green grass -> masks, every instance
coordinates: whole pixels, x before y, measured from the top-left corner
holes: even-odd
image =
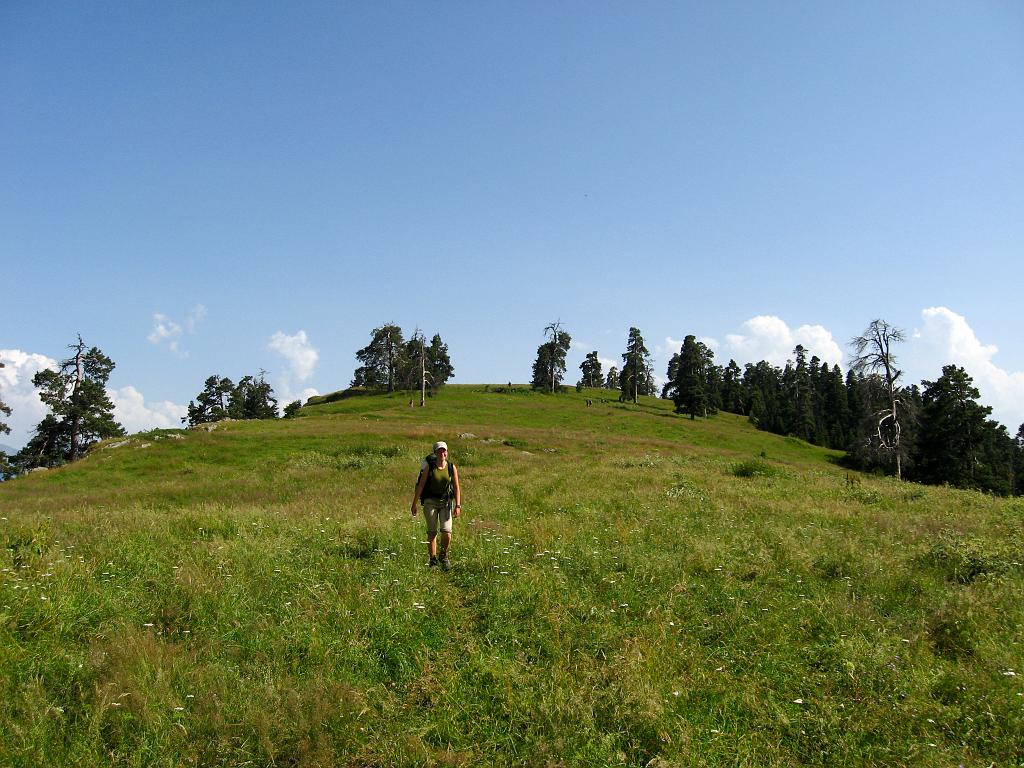
[[[331,399],[283,422],[227,422],[213,431],[149,432],[118,448],[95,450],[80,463],[0,485],[0,764],[165,766],[576,765],[685,766],[754,765],[1021,765],[1024,752],[1024,505],[1022,501],[850,475],[835,463],[836,453],[761,432],[731,414],[695,421],[675,416],[665,401],[601,402],[601,390],[553,396],[466,386],[447,388],[424,409],[409,408],[409,393]],[[464,481],[465,513],[456,526],[451,573],[426,568],[422,524],[408,513],[418,463],[435,439],[447,439]]]

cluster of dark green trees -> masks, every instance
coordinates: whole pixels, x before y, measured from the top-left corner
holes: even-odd
[[[781,367],[762,361],[740,367],[731,359],[725,367],[715,363],[713,350],[690,334],[671,359],[660,395],[673,401],[676,411],[693,419],[724,411],[746,416],[757,428],[847,452],[849,466],[866,471],[881,471],[915,481],[1017,495],[1024,493],[1024,424],[1012,438],[1005,427],[989,417],[992,409],[979,403],[980,394],[968,373],[962,367],[946,365],[938,379],[904,387],[894,348],[905,339],[901,331],[883,320],[874,320],[862,334],[851,341],[852,361],[845,376],[838,365],[830,366],[797,344],[793,359]],[[585,356],[577,388],[596,387],[619,391],[619,401],[636,400],[639,395],[656,395],[650,355],[638,328],[630,328],[621,371],[613,366],[605,377],[596,350]],[[534,368],[533,387],[555,392],[561,384],[570,334],[553,324],[544,329],[550,338],[539,349]]]
[[[435,392],[455,374],[447,346],[438,334],[434,335],[428,345],[425,335],[417,328],[407,342],[404,338],[402,328],[392,323],[373,329],[369,344],[356,352],[357,359],[361,365],[355,370],[351,385],[370,389],[391,392],[398,390],[420,390],[422,406],[427,395]]]
[[[965,368],[947,364],[938,379],[904,387],[894,348],[904,339],[901,331],[882,320],[874,320],[862,335],[851,340],[852,362],[845,378],[838,365],[829,366],[798,345],[794,350],[794,359],[781,368],[762,362],[746,365],[742,373],[732,359],[724,369],[714,365],[712,352],[688,336],[679,355],[669,367],[671,394],[679,411],[693,415],[709,414],[719,409],[745,415],[759,428],[845,451],[850,466],[867,471],[882,471],[904,478],[930,484],[946,484],[1007,495],[1024,493],[1024,424],[1012,438],[1005,426],[990,418],[991,408],[979,403],[980,394]]]
[[[68,346],[73,354],[58,364],[57,370],[45,369],[36,373],[32,380],[41,400],[51,410],[35,428],[34,435],[20,451],[12,457],[0,456],[0,474],[7,477],[36,468],[57,466],[81,458],[92,444],[102,439],[125,435],[124,429],[113,418],[113,405],[106,393],[106,383],[116,364],[96,347],[88,348],[79,335],[77,343]],[[0,402],[0,412],[10,416],[11,410]],[[9,432],[7,425],[0,423],[0,432]]]
[[[238,420],[261,419],[273,419],[278,417],[278,403],[271,386],[266,380],[264,370],[258,376],[246,375],[236,384],[229,378],[215,374],[206,379],[203,390],[188,404],[186,416],[181,421],[189,426],[219,421],[228,418]],[[302,404],[297,401],[285,407],[285,416],[290,417]]]

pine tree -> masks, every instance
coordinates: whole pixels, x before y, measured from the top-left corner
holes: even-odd
[[[425,336],[418,327],[406,343],[399,359],[399,367],[396,387],[403,389],[414,389],[420,391],[420,405],[425,406],[427,394],[432,395],[449,381],[454,372],[447,347],[438,334],[434,335],[428,347]]]
[[[723,400],[722,395],[723,379],[724,373],[722,367],[715,364],[713,351],[701,342],[698,342],[698,347],[704,358],[704,364],[706,379],[705,388],[707,403],[705,416],[717,414],[722,408]]]
[[[402,366],[398,373],[398,388],[406,390],[419,390],[421,394],[420,401],[421,407],[425,405],[426,392],[429,380],[426,362],[426,338],[422,331],[417,327],[405,345],[402,356]]]
[[[825,404],[823,409],[826,435],[825,444],[832,449],[845,450],[848,446],[848,436],[847,427],[850,418],[846,387],[841,369],[836,363],[830,371],[823,363],[821,375],[821,400]]]
[[[97,440],[125,434],[123,428],[114,420],[112,403],[106,393],[105,385],[115,364],[96,347],[87,349],[80,335],[77,343],[69,346],[74,354],[69,358],[60,362],[57,370],[44,369],[34,374],[33,384],[39,391],[39,398],[52,412],[36,426],[35,435],[18,455],[17,462],[24,467],[49,466],[76,460]]]
[[[386,324],[382,327],[373,329],[370,343],[356,353],[357,360],[363,364],[355,370],[351,386],[359,386],[371,389],[394,392],[401,383],[401,374],[405,366],[405,345],[400,327],[393,324]]]
[[[788,426],[782,406],[783,372],[766,361],[760,361],[756,364],[745,364],[743,379],[743,387],[745,400],[748,404],[745,409],[749,419],[758,429],[784,435]]]
[[[550,339],[538,347],[537,356],[533,368],[533,375],[531,384],[534,389],[545,390],[553,393],[559,389],[566,370],[566,358],[571,342],[571,336],[566,332],[562,330],[560,322],[554,322],[545,327],[545,334],[550,335]]]
[[[592,388],[600,388],[604,383],[604,379],[602,371],[602,366],[596,350],[588,354],[583,362],[580,366],[583,376],[581,382],[583,387]]]
[[[849,452],[853,452],[858,441],[858,437],[861,433],[861,426],[867,418],[868,411],[862,379],[851,369],[846,373],[845,385],[847,404],[847,419],[845,425],[846,444],[842,447]]]
[[[195,400],[188,403],[187,416],[182,420],[187,422],[188,426],[194,426],[198,424],[215,422],[228,417],[228,406],[235,384],[229,379],[215,374],[207,378],[204,384],[204,389],[197,395]]]
[[[707,378],[705,369],[706,359],[694,335],[686,335],[680,351],[680,357],[676,372],[673,400],[676,412],[688,414],[693,421],[698,415],[707,416],[707,397],[706,386]]]
[[[667,369],[666,383],[663,386],[661,395],[662,399],[674,399],[676,388],[676,381],[681,355],[677,352],[672,355],[668,364]]]
[[[917,475],[923,482],[935,484],[947,483],[958,487],[1007,492],[1005,477],[1009,474],[1001,464],[1010,456],[1000,459],[998,424],[987,420],[992,408],[977,403],[980,393],[973,385],[973,380],[961,366],[945,365],[938,380],[923,383],[921,425],[917,451]]]
[[[779,424],[777,429],[771,430],[780,434],[791,435],[795,433],[797,399],[795,395],[797,387],[796,370],[791,360],[787,362],[781,373],[781,385],[777,399],[777,404]]]
[[[426,349],[426,363],[429,376],[429,387],[431,391],[435,392],[445,385],[454,374],[454,369],[450,358],[448,346],[442,340],[438,333],[432,337],[430,346]]]
[[[981,449],[981,458],[977,470],[978,488],[1000,495],[1013,495],[1015,484],[1015,441],[1010,436],[1005,426],[989,418],[986,422]]]
[[[630,327],[626,351],[622,354],[623,365],[619,375],[621,394],[620,399],[625,400],[631,399],[635,404],[639,395],[654,395],[654,389],[651,357],[639,329]]]
[[[723,371],[721,396],[722,402],[722,409],[727,412],[737,414],[744,414],[742,380],[742,373],[735,360],[731,359]]]
[[[801,439],[812,443],[816,435],[814,392],[811,370],[806,359],[806,349],[799,344],[794,348],[795,362],[792,372],[792,388],[789,394],[792,402],[790,432]]]
[[[611,366],[608,372],[604,385],[606,389],[613,390],[620,390],[619,369],[615,366]]]
[[[228,408],[228,413],[231,418],[242,420],[257,419],[272,419],[277,418],[277,401],[273,394],[272,386],[265,380],[265,372],[261,371],[258,377],[247,375],[242,378],[231,393]]]

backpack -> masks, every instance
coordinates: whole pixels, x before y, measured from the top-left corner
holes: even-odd
[[[452,462],[448,460],[447,467],[450,484],[450,488],[447,500],[454,500],[454,479],[453,470],[454,466]],[[436,455],[432,453],[424,458],[428,466],[425,471],[430,472],[437,468],[437,459]],[[419,480],[424,470],[421,471],[417,478],[415,489],[419,485]],[[424,493],[426,490],[426,484],[424,484]],[[423,501],[422,495],[419,501]]]

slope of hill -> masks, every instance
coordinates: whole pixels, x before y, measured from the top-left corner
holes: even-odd
[[[850,475],[834,463],[835,453],[754,430],[727,413],[697,422],[676,416],[663,400],[620,405],[598,390],[552,397],[506,387],[448,387],[424,409],[410,407],[410,394],[352,396],[305,408],[290,421],[221,423],[211,431],[155,432],[109,443],[75,465],[0,485],[0,764],[9,765],[900,765],[1016,765],[1024,751],[1024,571],[1024,501]],[[464,479],[465,511],[456,528],[451,573],[426,568],[422,517],[413,521],[409,510],[418,463],[435,439],[447,439]]]

